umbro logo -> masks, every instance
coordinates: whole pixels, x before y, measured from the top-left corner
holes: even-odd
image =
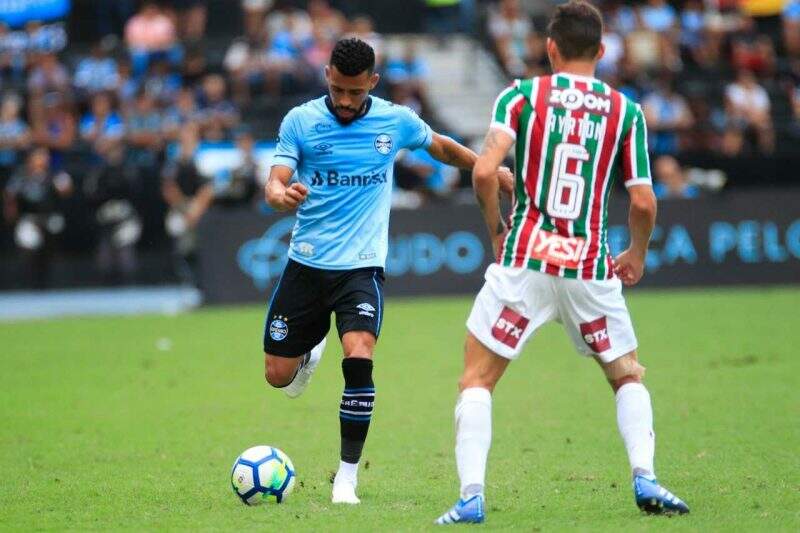
[[[362,315],[370,317],[374,317],[374,312],[377,310],[370,304],[365,302],[360,304],[355,307],[360,310],[358,315]]]
[[[333,153],[331,149],[332,149],[333,145],[327,142],[323,142],[314,146],[313,148],[317,153],[319,155],[328,155]]]

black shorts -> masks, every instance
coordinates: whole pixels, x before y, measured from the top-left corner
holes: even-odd
[[[285,357],[298,357],[305,354],[322,341],[329,331],[331,313],[335,311],[337,328],[340,339],[345,333],[352,331],[368,331],[379,337],[383,312],[383,269],[379,267],[362,268],[350,270],[327,270],[314,268],[301,264],[290,259],[274,291],[266,316],[263,346],[265,353]]]

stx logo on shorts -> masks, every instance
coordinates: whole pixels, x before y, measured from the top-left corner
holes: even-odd
[[[580,324],[580,331],[585,342],[595,353],[601,353],[611,348],[611,342],[608,334],[607,323],[607,318],[604,316],[590,322]]]
[[[492,334],[494,338],[511,348],[516,348],[530,320],[522,315],[505,306],[492,329]]]
[[[557,234],[541,230],[538,230],[534,236],[534,241],[531,256],[551,264],[568,268],[575,269],[579,267],[581,255],[585,244],[585,239],[577,237],[564,237]]]

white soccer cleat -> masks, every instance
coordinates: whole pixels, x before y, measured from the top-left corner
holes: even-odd
[[[298,371],[291,383],[284,388],[285,394],[290,398],[297,398],[304,392],[308,385],[314,372],[320,361],[326,345],[326,340],[324,337],[321,342],[311,350],[309,359]]]
[[[334,481],[332,493],[332,503],[337,504],[349,504],[353,505],[361,503],[355,492],[356,485],[354,483],[347,481]]]

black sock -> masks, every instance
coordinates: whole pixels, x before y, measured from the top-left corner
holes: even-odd
[[[370,359],[354,357],[347,357],[342,362],[342,369],[345,381],[345,387],[340,406],[341,461],[355,464],[359,462],[368,431],[374,404],[375,390],[372,375],[373,363]]]

